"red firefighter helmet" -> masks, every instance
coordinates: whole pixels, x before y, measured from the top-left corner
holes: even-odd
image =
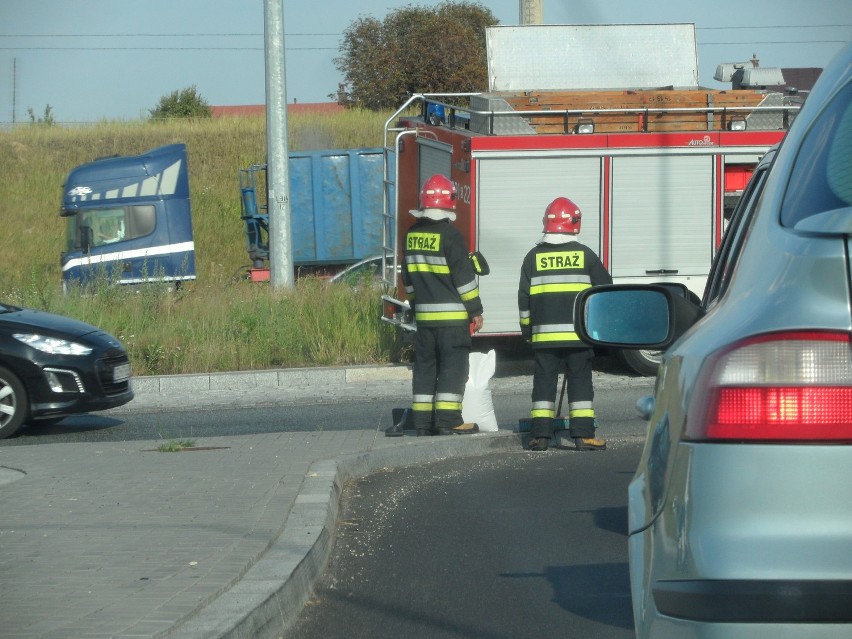
[[[434,175],[425,182],[420,193],[420,204],[422,209],[431,208],[455,210],[456,191],[453,184],[446,176],[439,174]]]
[[[543,220],[544,233],[563,233],[578,234],[580,230],[581,220],[581,212],[578,206],[569,199],[565,197],[558,197],[549,204],[545,212]]]

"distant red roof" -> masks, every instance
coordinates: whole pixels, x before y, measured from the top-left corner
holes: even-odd
[[[264,116],[266,109],[265,105],[255,105],[215,106],[211,107],[211,116],[215,118],[222,117],[243,117]],[[288,114],[299,113],[333,113],[343,111],[343,107],[337,103],[333,102],[307,103],[296,103],[287,103]]]

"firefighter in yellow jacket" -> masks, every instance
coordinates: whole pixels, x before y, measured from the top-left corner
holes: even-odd
[[[472,333],[480,330],[483,324],[483,311],[474,270],[463,236],[451,223],[455,218],[455,187],[448,178],[439,174],[427,179],[420,193],[421,208],[410,212],[418,219],[406,234],[402,277],[409,303],[413,309],[417,327],[414,340],[415,358],[412,383],[413,397],[412,407],[413,421],[418,436],[468,434],[478,432],[478,425],[464,422],[461,413],[464,390],[467,383]]]
[[[590,248],[575,240],[581,226],[581,211],[569,198],[559,197],[548,205],[543,220],[544,237],[525,256],[521,271],[518,295],[519,318],[522,335],[531,343],[534,359],[534,371],[529,450],[546,451],[554,435],[553,421],[556,416],[556,397],[560,367],[565,367],[568,402],[569,434],[577,450],[600,450],[605,448],[605,441],[595,437],[592,372],[593,349],[579,339],[573,325],[573,310],[575,298],[579,292],[592,286],[612,283],[612,279],[596,254]]]

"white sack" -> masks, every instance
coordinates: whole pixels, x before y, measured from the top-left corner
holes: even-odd
[[[494,349],[485,354],[476,352],[469,353],[469,376],[465,389],[462,406],[462,417],[466,423],[477,423],[481,432],[498,431],[498,424],[494,410],[492,396],[489,383],[495,372],[496,366],[496,353]]]

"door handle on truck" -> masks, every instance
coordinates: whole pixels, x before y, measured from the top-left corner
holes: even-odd
[[[657,269],[655,270],[646,270],[646,274],[651,275],[673,275],[679,273],[678,269]]]

